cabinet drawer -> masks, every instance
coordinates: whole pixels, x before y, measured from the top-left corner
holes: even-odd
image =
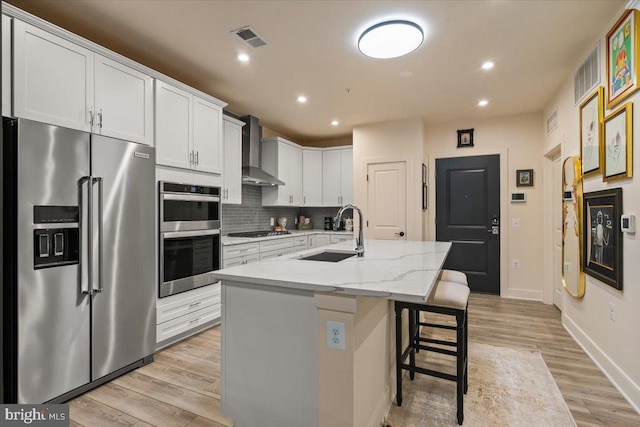
[[[262,250],[260,253],[260,261],[270,259],[289,254],[293,253],[294,251],[293,247],[286,247],[288,248],[279,249],[268,251],[263,252]]]
[[[304,236],[297,236],[293,238],[293,246],[296,246],[307,245],[307,237],[306,235]]]
[[[284,249],[288,248],[291,249],[293,245],[293,239],[290,237],[286,238],[278,239],[262,241],[260,243],[260,253],[273,250],[280,249]]]
[[[191,313],[157,325],[156,334],[156,340],[158,343],[189,330],[221,317],[221,304],[218,303],[211,306],[197,310]]]
[[[255,243],[249,243],[233,245],[223,246],[223,258],[225,261],[232,258],[250,255],[257,255],[259,252],[259,246],[257,242]]]
[[[157,319],[156,323],[160,324],[197,311],[210,306],[221,303],[221,295],[220,284],[219,282],[210,286],[204,287],[205,291],[203,292],[198,289],[191,291],[175,295],[158,301],[157,310]]]
[[[331,235],[330,239],[331,243],[332,244],[333,244],[346,241],[354,240],[354,239],[352,235],[345,236],[347,235]]]
[[[223,264],[223,268],[227,268],[250,263],[257,262],[260,258],[258,253],[249,255],[230,258],[228,259],[224,259]]]

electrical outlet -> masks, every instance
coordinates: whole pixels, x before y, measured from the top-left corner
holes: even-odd
[[[567,272],[572,272],[572,264],[569,262],[565,262],[564,265],[564,271]]]
[[[327,321],[327,347],[336,349],[341,350],[345,350],[345,325],[343,322]]]
[[[275,221],[274,218],[270,218],[270,226],[274,226],[275,225]]]
[[[610,303],[609,306],[609,316],[610,320],[615,321],[615,307],[614,303]]]
[[[516,269],[520,268],[520,260],[518,259],[513,259],[512,262],[512,268]]]

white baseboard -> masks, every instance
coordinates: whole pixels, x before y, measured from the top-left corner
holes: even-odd
[[[539,290],[510,289],[508,288],[506,298],[520,299],[525,300],[539,301],[543,301],[543,291]]]
[[[380,427],[382,421],[388,414],[392,404],[391,389],[390,385],[387,385],[385,392],[381,395],[371,416],[368,421],[367,426],[374,427]]]
[[[620,392],[623,396],[638,413],[640,413],[640,387],[623,371],[619,367],[603,350],[574,322],[562,312],[562,323],[564,327],[585,352],[593,361]]]

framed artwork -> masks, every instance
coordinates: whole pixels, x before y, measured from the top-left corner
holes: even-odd
[[[457,148],[466,147],[472,147],[474,146],[473,141],[473,134],[474,130],[473,128],[471,129],[459,130],[457,131],[458,137],[458,141]]]
[[[557,107],[548,117],[546,121],[546,134],[548,135],[558,128],[558,112]]]
[[[615,110],[604,119],[604,133],[603,138],[604,142],[603,157],[604,181],[608,181],[623,178],[628,178],[632,177],[633,163],[633,128],[632,124],[633,118],[632,103],[628,103]]]
[[[618,290],[622,290],[622,258],[623,254],[622,235],[620,228],[620,219],[622,208],[622,188],[613,188],[584,194],[584,231],[583,264],[585,273]]]
[[[523,170],[517,170],[516,175],[516,183],[517,187],[532,186],[533,186],[533,169],[527,169]]]
[[[580,106],[580,137],[581,147],[582,175],[601,173],[602,157],[603,150],[602,145],[603,99],[603,88],[599,87],[583,101]]]
[[[610,109],[618,104],[638,89],[638,54],[637,37],[639,32],[638,27],[640,20],[637,10],[627,10],[606,35],[607,53],[606,59],[607,61],[607,109]]]

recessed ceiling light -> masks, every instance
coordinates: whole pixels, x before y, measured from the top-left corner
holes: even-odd
[[[332,120],[331,123],[332,126],[337,126],[339,125],[339,121],[337,120]]]
[[[301,95],[297,97],[297,101],[300,103],[306,103],[307,101],[307,100],[306,96]]]
[[[478,105],[481,107],[487,106],[488,104],[488,100],[484,99],[478,102]]]
[[[403,20],[390,20],[373,25],[363,32],[358,41],[358,49],[365,55],[373,58],[384,59],[399,57],[407,54],[417,49],[422,43],[424,39],[424,34],[422,28],[414,22]]]
[[[496,64],[492,61],[486,61],[488,62],[484,62],[481,67],[484,70],[488,70],[492,69],[495,65]]]
[[[242,62],[248,62],[250,59],[249,55],[245,53],[240,53],[237,55],[237,59]]]

